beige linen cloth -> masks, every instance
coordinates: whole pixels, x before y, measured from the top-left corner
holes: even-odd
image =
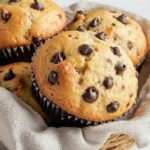
[[[111,134],[117,133],[121,133],[126,134],[132,137],[136,140],[137,146],[141,148],[150,145],[150,80],[149,76],[150,72],[150,56],[148,55],[144,64],[144,66],[140,74],[139,88],[141,89],[139,93],[139,98],[136,100],[141,103],[135,114],[131,113],[131,115],[127,119],[96,126],[83,128],[60,128],[48,127],[37,113],[23,103],[16,97],[5,89],[0,87],[0,141],[3,141],[0,144],[0,150],[6,150],[7,148],[10,150],[98,150],[105,142]],[[99,4],[90,3],[83,1],[70,7],[70,9],[67,9],[69,18],[73,16],[76,10],[84,10],[90,6],[91,9],[96,8],[107,8],[112,10],[116,10],[117,8],[106,6]],[[143,29],[146,35],[147,39],[150,39],[150,26],[149,22],[145,19],[141,17],[135,15],[131,13],[125,12],[134,18],[139,22]],[[150,49],[150,40],[149,42],[149,47]],[[142,88],[142,86],[145,82],[145,84]],[[138,107],[138,105],[135,106]]]

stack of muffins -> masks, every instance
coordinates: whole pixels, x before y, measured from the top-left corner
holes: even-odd
[[[73,20],[68,26],[68,31],[61,32],[65,26],[66,22],[65,12],[55,4],[48,0],[19,0],[5,0],[5,2],[0,2],[0,8],[2,15],[0,30],[2,34],[0,36],[1,42],[0,42],[2,59],[1,64],[2,65],[18,61],[24,61],[28,60],[30,62],[33,52],[36,52],[32,60],[32,90],[34,96],[44,111],[51,119],[55,126],[68,126],[83,127],[89,125],[95,125],[111,121],[116,120],[126,113],[132,108],[136,100],[138,85],[138,74],[135,68],[140,65],[144,59],[147,52],[147,42],[144,34],[141,28],[137,22],[131,18],[119,12],[114,12],[107,10],[94,10],[86,14],[82,11],[78,11]],[[7,88],[9,87],[5,86],[14,80],[18,73],[22,73],[23,66],[20,62],[20,69],[16,69],[16,72],[14,72],[13,64],[11,64],[12,68],[4,65],[1,73],[4,73],[0,77],[1,85]],[[3,13],[7,15],[6,20],[3,19]],[[12,15],[19,12],[20,17]],[[29,50],[30,56],[25,52]],[[5,35],[6,41],[2,39]],[[51,39],[45,42],[49,37]],[[5,73],[2,72],[6,69]],[[29,80],[25,82],[31,82]]]

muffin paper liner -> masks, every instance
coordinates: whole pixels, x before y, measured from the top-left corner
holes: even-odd
[[[88,121],[84,119],[79,118],[73,115],[69,114],[51,101],[49,100],[43,95],[42,94],[37,84],[33,70],[31,72],[32,90],[34,96],[39,104],[45,112],[51,119],[52,120],[51,125],[57,127],[61,127],[65,126],[72,127],[78,127],[93,126],[97,125],[111,122],[119,120],[123,117],[125,117],[133,109],[131,109],[122,116],[116,119],[108,121],[100,122]]]
[[[28,46],[24,46],[16,47],[8,48],[0,49],[0,65],[5,65],[16,62],[22,62],[20,61],[27,62],[31,62],[31,59],[33,55],[37,48],[39,48],[44,42],[45,44],[45,40],[37,44],[31,44]]]
[[[136,65],[135,69],[136,69],[138,73],[139,71],[139,74],[142,69],[144,62],[145,58],[144,58],[138,63],[140,64]]]

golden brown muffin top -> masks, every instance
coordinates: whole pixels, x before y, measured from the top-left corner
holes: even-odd
[[[86,14],[80,11],[76,13],[74,20],[70,23],[68,31],[69,30],[81,30],[79,31],[89,30],[101,33],[104,32],[107,39],[122,47],[132,61],[134,65],[135,66],[139,64],[144,58],[147,52],[147,43],[146,38],[139,24],[133,19],[119,12],[117,12],[106,10],[102,10],[98,9],[90,12]]]
[[[131,61],[121,47],[118,46],[107,40],[102,40],[93,32],[89,32],[69,31],[58,35],[51,40],[47,42],[38,50],[33,60],[33,69],[35,76],[36,81],[40,89],[42,94],[54,103],[67,112],[80,118],[85,119],[91,121],[103,121],[112,120],[122,115],[130,109],[134,103],[137,93],[137,83],[136,72]]]
[[[66,19],[65,12],[60,8],[53,2],[50,0],[1,0],[0,3],[0,48],[6,48],[20,46],[25,45],[29,45],[33,42],[41,41],[42,39],[46,39],[61,31],[64,27],[66,23]]]

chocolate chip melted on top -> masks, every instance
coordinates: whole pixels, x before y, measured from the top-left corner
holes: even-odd
[[[44,9],[43,5],[39,2],[37,1],[39,0],[34,0],[34,2],[31,6],[31,8],[35,9],[36,10],[40,10],[40,11],[44,10]]]
[[[107,35],[106,32],[101,32],[95,35],[95,36],[101,40],[105,40]]]
[[[53,71],[50,71],[48,78],[48,80],[51,85],[55,85],[58,81],[58,73],[56,71],[52,70]]]
[[[117,18],[117,20],[126,25],[128,24],[126,17],[126,16],[127,15],[123,14]]]
[[[66,58],[65,54],[63,53],[65,52],[61,52],[54,54],[52,57],[51,62],[54,62],[52,63],[57,64],[65,60]]]
[[[82,55],[89,56],[92,54],[93,50],[91,46],[87,44],[84,44],[79,47],[79,51]]]
[[[97,26],[101,23],[100,22],[99,18],[95,18],[89,23],[89,27],[93,27],[92,28]]]
[[[3,79],[4,81],[8,81],[14,79],[15,75],[16,76],[13,72],[12,69],[8,69],[10,70],[5,74]]]
[[[115,112],[119,109],[119,105],[120,106],[118,102],[112,102],[107,106],[107,110],[109,113],[113,113]]]
[[[98,96],[98,92],[97,92],[96,88],[92,87],[88,87],[90,88],[87,88],[85,92],[82,96],[84,100],[85,101],[89,103],[92,103],[97,100]]]

